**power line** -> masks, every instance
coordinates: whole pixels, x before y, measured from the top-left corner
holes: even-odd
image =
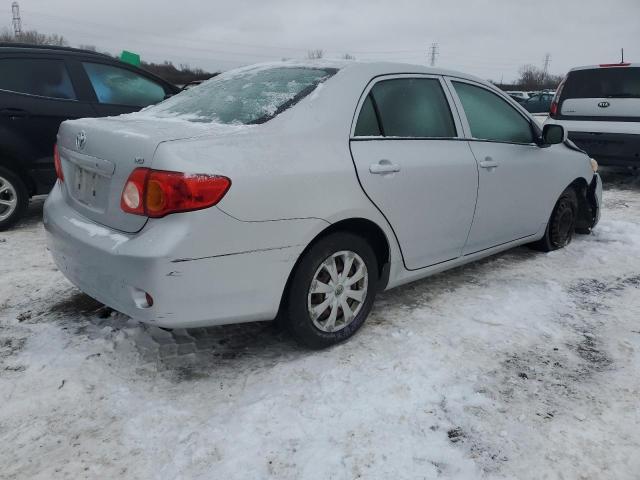
[[[544,75],[544,79],[548,78],[547,77],[548,72],[550,63],[551,63],[551,54],[549,53],[548,52],[545,56],[543,69]]]

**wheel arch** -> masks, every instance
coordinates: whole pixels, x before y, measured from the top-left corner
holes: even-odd
[[[279,317],[287,298],[292,277],[301,260],[314,244],[323,238],[335,232],[349,232],[362,237],[369,242],[375,253],[378,261],[379,278],[377,291],[381,291],[385,289],[389,279],[391,254],[391,245],[383,229],[377,224],[371,220],[359,217],[354,217],[341,220],[331,224],[318,233],[307,245],[298,257],[289,274],[281,297],[278,313]]]
[[[569,184],[567,188],[571,188],[575,191],[578,202],[578,216],[576,226],[576,231],[581,232],[586,232],[590,230],[593,224],[593,215],[592,206],[588,198],[589,183],[582,177],[578,177]]]

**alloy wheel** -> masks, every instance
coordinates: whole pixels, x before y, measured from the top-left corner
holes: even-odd
[[[359,255],[351,251],[339,251],[324,260],[317,269],[309,288],[307,305],[309,315],[315,327],[324,332],[335,332],[341,330],[352,323],[362,308],[367,297],[368,281],[368,272],[364,261]]]
[[[0,222],[10,217],[16,210],[18,203],[18,197],[15,186],[5,178],[0,175]]]

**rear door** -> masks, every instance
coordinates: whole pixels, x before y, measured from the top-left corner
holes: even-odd
[[[538,197],[541,183],[553,168],[553,152],[540,148],[535,142],[534,131],[530,119],[521,113],[504,98],[485,86],[465,80],[449,79],[452,90],[456,92],[458,102],[466,120],[464,124],[471,148],[479,166],[479,179],[478,200],[471,230],[464,254],[473,253],[535,234],[546,221],[545,202],[540,202]]]
[[[55,177],[52,155],[58,129],[61,121],[96,115],[90,103],[84,101],[67,67],[64,57],[60,56],[31,54],[33,55],[6,55],[0,58],[0,144],[4,154],[14,158],[33,173],[42,184],[53,184]]]
[[[79,59],[78,64],[78,71],[85,75],[95,98],[95,107],[100,116],[113,116],[137,111],[144,107],[160,102],[170,95],[175,91],[152,78],[124,65],[120,66],[102,62],[92,59]]]
[[[366,91],[362,99],[350,143],[352,154],[360,181],[366,193],[388,220],[398,238],[406,268],[413,270],[460,257],[473,217],[477,191],[478,173],[476,163],[466,141],[462,140],[459,118],[453,114],[450,105],[450,95],[441,78],[436,76],[397,75],[378,78]]]

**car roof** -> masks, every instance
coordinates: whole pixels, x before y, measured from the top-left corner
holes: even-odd
[[[575,67],[570,70],[570,72],[574,71],[585,70],[593,70],[600,69],[617,68],[640,67],[640,63],[630,63],[624,62],[626,63],[618,63],[604,64],[584,66]]]
[[[0,42],[0,52],[7,53],[48,53],[53,51],[71,54],[76,54],[96,56],[105,58],[114,59],[108,55],[90,50],[62,46],[46,45],[36,45],[20,43],[12,43]]]
[[[234,70],[240,72],[245,69],[286,67],[287,66],[295,67],[320,68],[333,68],[345,72],[352,72],[364,76],[374,77],[383,75],[408,74],[444,75],[473,81],[487,85],[491,85],[489,82],[474,76],[457,71],[407,63],[353,60],[341,60],[321,59],[319,60],[289,60],[274,62],[261,63],[238,68]]]

